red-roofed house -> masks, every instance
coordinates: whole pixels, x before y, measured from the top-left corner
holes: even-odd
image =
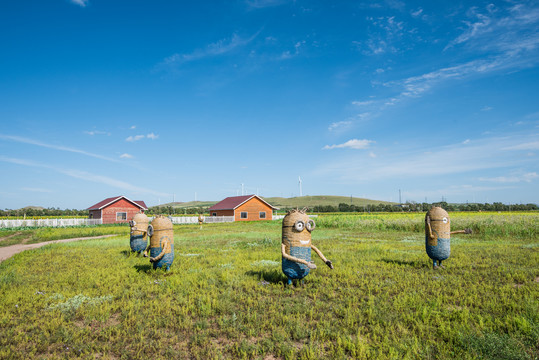
[[[246,195],[242,196],[228,197],[213,206],[209,208],[210,216],[234,216],[234,221],[272,220],[273,209],[277,209],[256,195]]]
[[[144,201],[133,201],[124,196],[113,197],[108,198],[88,208],[89,212],[89,219],[102,219],[102,224],[119,223],[125,223],[132,219],[134,215],[140,211],[146,211],[147,207]]]

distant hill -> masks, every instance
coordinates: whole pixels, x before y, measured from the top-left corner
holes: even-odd
[[[358,206],[385,204],[397,204],[390,202],[354,197],[323,195],[319,195],[315,196],[307,196],[287,198],[279,197],[261,197],[268,203],[278,208],[302,208],[306,207],[311,208],[315,206],[325,206],[329,205],[337,207],[341,203],[352,204]],[[174,208],[180,209],[204,207],[210,207],[220,201],[202,201],[180,202],[161,204],[160,207],[166,207],[171,206]]]
[[[30,209],[37,210],[42,210],[46,209],[44,207],[36,206],[28,206],[18,209],[21,210],[26,210]]]

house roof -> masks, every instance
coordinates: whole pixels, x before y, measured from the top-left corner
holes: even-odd
[[[273,209],[277,209],[256,195],[244,195],[241,196],[228,197],[214,205],[208,209],[209,211],[216,210],[233,210],[253,198],[256,198],[267,205]]]
[[[144,201],[133,201],[124,196],[115,196],[117,197],[112,197],[105,199],[90,207],[86,210],[100,210],[109,205],[123,198],[124,199],[142,209],[147,210],[147,207]]]

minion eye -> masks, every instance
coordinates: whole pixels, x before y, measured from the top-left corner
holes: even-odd
[[[316,226],[314,220],[310,220],[306,223],[306,227],[309,232],[310,232],[315,229]]]
[[[149,225],[147,230],[147,234],[151,237],[152,235],[153,237],[154,229],[152,225]]]
[[[297,231],[303,231],[303,230],[305,227],[305,223],[302,221],[300,220],[295,222],[294,227]]]

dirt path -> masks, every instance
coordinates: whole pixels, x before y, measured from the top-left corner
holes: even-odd
[[[49,244],[69,242],[77,241],[82,240],[97,239],[110,237],[118,235],[105,235],[90,237],[83,237],[67,239],[57,240],[32,244],[18,244],[4,247],[0,247],[0,262],[1,262],[20,252],[31,249],[35,249]]]

